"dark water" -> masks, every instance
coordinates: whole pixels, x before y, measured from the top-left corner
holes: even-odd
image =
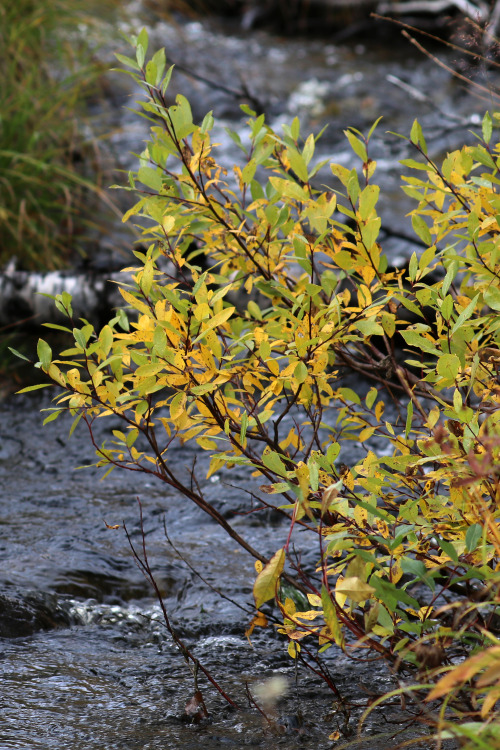
[[[385,228],[412,234],[407,212],[415,206],[400,188],[403,169],[398,163],[400,159],[417,156],[407,143],[391,133],[409,134],[414,119],[418,118],[424,130],[431,158],[438,158],[472,138],[470,130],[479,131],[484,110],[494,103],[486,96],[474,91],[404,40],[396,26],[384,28],[384,35],[380,36],[381,25],[373,20],[373,33],[336,46],[327,39],[297,37],[292,39],[258,31],[244,33],[236,27],[209,19],[175,23],[150,19],[150,51],[165,47],[168,61],[180,67],[174,72],[169,90],[172,101],[179,91],[189,97],[195,117],[200,120],[211,109],[216,119],[211,141],[220,145],[215,150],[216,158],[229,167],[241,161],[241,155],[225,131],[226,126],[236,129],[245,142],[245,117],[238,106],[244,100],[187,76],[186,70],[230,89],[240,91],[245,88],[258,99],[270,124],[277,129],[298,115],[301,119],[303,136],[328,126],[316,148],[315,160],[326,159],[351,167],[358,163],[347,143],[343,131],[350,125],[366,133],[377,118],[383,116],[368,154],[378,161],[374,181],[381,186],[382,194],[378,207]],[[109,143],[126,169],[136,168],[136,157],[147,138],[148,123],[133,113],[139,96],[129,76],[113,72],[109,78],[108,117],[103,119],[103,102],[99,102],[99,122],[114,130]],[[429,50],[447,65],[469,75],[486,87],[498,84],[499,76],[495,70],[484,71],[459,52],[435,45]],[[415,248],[409,243],[389,237],[384,242],[384,249],[394,262],[408,257]],[[318,173],[317,184],[334,185],[331,171],[327,165]],[[132,22],[136,31],[145,24],[145,15],[138,10]],[[120,52],[130,55],[131,49],[124,45]]]
[[[331,748],[327,737],[338,728],[344,740],[354,738],[359,717],[373,694],[381,694],[396,684],[380,663],[354,663],[332,648],[325,658],[346,707],[342,712],[325,685],[301,668],[297,672],[272,628],[255,633],[251,646],[243,633],[251,618],[251,588],[254,575],[253,561],[197,509],[156,482],[138,475],[114,473],[100,483],[95,469],[72,470],[93,459],[85,431],[79,430],[68,440],[68,422],[52,423],[42,429],[38,409],[48,402],[18,397],[0,405],[2,421],[0,471],[2,486],[2,515],[0,592],[35,610],[43,606],[53,613],[55,628],[38,631],[36,619],[32,625],[33,634],[0,640],[0,674],[1,748],[176,748],[263,747]],[[149,586],[134,563],[123,530],[109,530],[105,525],[126,523],[135,543],[140,543],[137,496],[143,504],[145,535],[149,559],[173,622],[190,649],[243,709],[234,713],[200,675],[200,683],[211,717],[200,724],[188,724],[183,711],[194,692],[193,678],[163,625],[161,613]],[[253,485],[249,476],[231,473],[231,477],[220,475],[207,488],[207,496],[251,542],[269,554],[284,542],[287,527],[273,517],[256,515],[251,523],[233,514],[248,503],[243,491]],[[285,681],[286,694],[269,713],[274,724],[270,727],[258,712],[249,708],[244,685],[258,693],[261,682],[278,677]],[[397,704],[390,704],[368,720],[367,735],[398,732],[402,718]],[[188,569],[164,539],[163,519],[173,542],[204,578],[249,612],[217,596]],[[171,457],[177,466],[189,465],[192,456],[184,449]],[[371,748],[388,748],[387,739],[372,740]],[[208,463],[201,455],[197,474],[202,477]]]
[[[83,749],[288,747],[314,750],[339,746],[327,737],[339,729],[341,742],[354,741],[358,720],[371,699],[396,685],[380,663],[352,662],[333,648],[324,657],[347,708],[341,710],[324,684],[302,668],[297,671],[271,627],[254,635],[251,647],[243,633],[251,617],[251,589],[254,576],[253,561],[193,505],[153,479],[136,474],[114,472],[103,482],[93,469],[73,470],[95,459],[83,425],[68,441],[69,423],[54,422],[42,429],[39,408],[49,403],[36,398],[12,397],[0,405],[1,557],[0,594],[17,603],[18,620],[0,643],[0,748],[54,748]],[[348,165],[352,158],[341,133],[348,124],[364,129],[382,113],[385,117],[373,150],[387,197],[381,207],[385,225],[404,229],[402,216],[409,208],[399,188],[397,159],[405,156],[405,145],[384,131],[407,132],[416,115],[428,133],[431,152],[436,155],[463,141],[466,124],[479,121],[483,105],[463,90],[449,74],[394,40],[394,44],[361,41],[339,47],[324,40],[279,38],[259,32],[244,35],[216,24],[195,22],[152,24],[152,47],[166,45],[169,57],[211,79],[238,88],[242,80],[262,99],[272,124],[288,122],[299,113],[315,131],[328,121],[332,122],[318,154]],[[142,501],[148,554],[171,618],[189,647],[244,710],[233,712],[201,676],[200,681],[211,719],[189,725],[183,711],[194,692],[194,681],[167,632],[151,590],[135,564],[123,531],[105,528],[125,521],[135,543],[140,542],[137,497]],[[287,529],[274,514],[237,515],[247,505],[252,479],[236,469],[206,482],[207,496],[256,547],[270,554],[282,546]],[[108,101],[99,103],[100,127],[114,125],[110,146],[125,167],[134,165],[127,152],[140,151],[146,135],[142,121],[122,108],[134,104],[128,79],[113,73]],[[222,158],[229,163],[234,153],[222,124],[242,129],[236,100],[178,73],[171,84],[189,96],[199,117],[212,108],[223,122],[216,132]],[[406,737],[425,734],[425,727],[416,725],[395,739],[390,738],[404,728],[399,702],[393,701],[371,715],[363,731],[364,747],[387,750]],[[258,693],[258,683],[274,677],[283,678],[288,692],[269,709],[270,724],[247,704],[245,684]],[[164,518],[171,538],[189,562],[249,614],[213,593],[179,558],[164,537]],[[187,473],[196,454],[191,450],[175,448],[169,459]],[[412,246],[393,239],[387,247],[394,258],[407,255]],[[198,455],[197,474],[203,482],[208,460]],[[313,566],[317,551],[304,549],[304,558]],[[120,425],[102,423],[101,438]],[[430,739],[413,747],[431,748]],[[351,462],[359,447],[349,446]]]

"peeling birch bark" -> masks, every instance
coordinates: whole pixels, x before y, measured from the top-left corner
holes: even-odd
[[[414,13],[423,13],[438,14],[448,10],[454,7],[461,11],[463,14],[480,23],[486,22],[490,16],[490,9],[489,5],[481,0],[474,2],[467,0],[401,0],[400,2],[388,0],[379,4],[377,9],[379,13],[395,13],[399,14]]]

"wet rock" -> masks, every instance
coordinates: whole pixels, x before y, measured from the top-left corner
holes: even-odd
[[[30,636],[39,631],[70,625],[69,615],[61,607],[56,598],[48,594],[31,594],[23,598],[16,598],[0,594],[0,638],[14,638]]]

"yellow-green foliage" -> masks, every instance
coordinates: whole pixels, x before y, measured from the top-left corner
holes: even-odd
[[[170,107],[164,99],[170,76],[163,49],[146,62],[147,36],[143,31],[134,42],[136,59],[120,57],[148,95],[142,106],[151,123],[151,137],[128,188],[140,198],[124,219],[139,216],[150,221],[142,239],[148,251],[135,253],[137,261],[120,290],[127,308],[97,333],[88,322],[73,322],[74,346],[55,359],[46,342],[39,341],[39,365],[58,386],[57,404],[48,421],[66,410],[91,425],[95,417],[118,416],[124,424],[112,443],[98,448],[98,467],[139,469],[154,474],[203,506],[203,495],[180,481],[168,452],[173,440],[192,441],[211,454],[210,473],[242,463],[264,480],[263,495],[275,495],[290,518],[290,531],[270,560],[238,538],[261,562],[254,590],[257,608],[276,596],[287,566],[289,544],[297,527],[317,549],[322,585],[302,585],[309,597],[309,610],[289,596],[278,597],[290,654],[296,656],[302,640],[345,648],[346,630],[389,659],[401,658],[425,669],[439,667],[450,644],[480,647],[495,609],[499,578],[499,459],[500,271],[498,171],[500,146],[492,140],[492,118],[486,114],[478,143],[449,154],[441,165],[428,158],[421,127],[415,122],[410,135],[417,159],[405,162],[412,175],[404,178],[404,190],[418,203],[412,213],[412,226],[426,247],[420,257],[413,255],[407,269],[390,269],[379,240],[378,186],[373,182],[377,164],[368,155],[369,137],[351,129],[345,132],[354,153],[352,169],[332,164],[332,187],[316,187],[315,136],[302,139],[297,118],[279,134],[248,109],[248,142],[233,134],[243,158],[229,173],[217,162],[217,146],[211,141],[212,115],[195,125],[187,99],[179,95]],[[364,457],[354,465],[339,465],[340,446],[351,439],[364,445]],[[341,384],[345,365],[373,383],[362,396]],[[71,317],[70,297],[63,295],[55,303]],[[193,242],[204,257],[204,272],[192,257]],[[400,412],[396,419],[384,417],[391,400]],[[447,606],[441,596],[461,585]],[[208,506],[209,513],[230,532],[230,527]],[[406,343],[404,351],[394,344],[395,336]],[[374,453],[372,438],[385,449]]]

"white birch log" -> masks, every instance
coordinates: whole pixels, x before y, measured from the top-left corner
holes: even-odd
[[[389,13],[403,14],[416,13],[423,13],[438,14],[446,11],[454,7],[461,11],[463,14],[480,23],[484,23],[489,19],[490,13],[490,8],[488,4],[479,0],[472,2],[468,0],[403,0],[400,2],[390,0],[378,4],[377,11],[382,14]]]
[[[99,322],[108,317],[113,309],[124,303],[115,281],[126,281],[122,273],[100,274],[90,272],[56,271],[42,273],[14,270],[10,269],[0,274],[0,328],[20,324],[37,327],[45,323],[67,323],[67,319],[57,309],[53,300],[44,295],[57,295],[67,291],[73,297],[72,305],[75,319],[83,317],[94,322]]]

